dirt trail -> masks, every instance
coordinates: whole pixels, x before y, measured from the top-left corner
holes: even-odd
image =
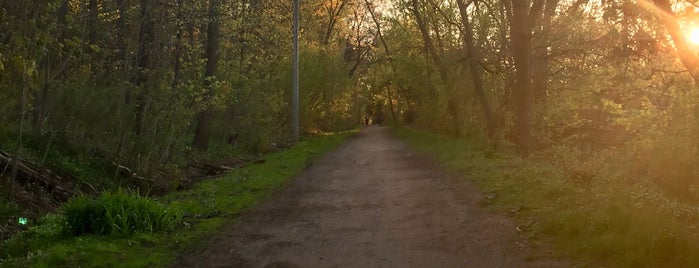
[[[569,266],[563,262],[545,257],[545,252],[522,245],[512,222],[508,217],[490,212],[479,204],[483,197],[469,182],[449,178],[433,163],[390,135],[389,130],[381,127],[370,127],[361,131],[357,136],[315,162],[282,191],[263,204],[247,213],[208,243],[206,248],[193,249],[177,259],[176,267],[557,267]]]

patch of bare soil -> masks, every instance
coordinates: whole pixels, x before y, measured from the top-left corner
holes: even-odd
[[[469,182],[449,177],[434,163],[391,136],[386,127],[368,127],[337,149],[318,160],[301,174],[283,190],[258,207],[251,210],[201,247],[191,249],[176,260],[175,267],[559,267],[570,266],[567,262],[551,258],[543,247],[523,243],[511,218],[490,211],[482,207],[483,195]]]

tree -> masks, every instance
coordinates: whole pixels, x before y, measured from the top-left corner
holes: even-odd
[[[412,0],[410,10],[415,18],[415,22],[420,32],[422,39],[424,48],[424,52],[436,67],[440,78],[443,83],[447,93],[447,104],[446,109],[451,116],[455,135],[459,137],[461,126],[461,119],[459,100],[457,100],[453,91],[451,80],[448,73],[447,66],[442,61],[442,57],[439,51],[435,45],[432,37],[430,34],[431,30],[438,37],[437,40],[440,41],[439,28],[430,29],[426,20],[421,10],[421,5],[418,0]]]
[[[137,136],[141,135],[145,127],[145,119],[148,102],[147,98],[149,94],[151,77],[154,72],[151,52],[154,50],[155,6],[154,0],[141,0],[140,17],[141,21],[138,38],[138,50],[136,56],[136,74],[134,80],[134,84],[138,87],[136,92],[131,92],[127,98],[129,103],[134,103],[134,108],[135,120],[134,131]]]
[[[346,5],[350,0],[327,0],[329,1],[322,3],[327,13],[328,20],[325,32],[322,39],[322,44],[327,45],[331,37],[336,24],[342,12]]]
[[[672,39],[675,45],[675,48],[680,59],[689,72],[695,83],[699,83],[699,57],[694,50],[690,48],[684,35],[680,28],[677,17],[672,9],[669,0],[654,0],[654,3],[657,8],[662,23],[665,27]]]
[[[545,0],[542,16],[538,21],[541,22],[534,25],[534,36],[531,59],[532,63],[532,79],[533,97],[536,102],[545,103],[548,89],[549,69],[549,39],[550,37],[552,20],[558,4],[560,0]]]
[[[208,102],[203,111],[200,112],[197,119],[197,125],[193,142],[194,147],[202,151],[206,151],[208,147],[211,123],[213,116],[213,110],[212,99],[215,93],[216,77],[218,66],[219,57],[220,23],[220,10],[221,0],[212,0],[210,4],[209,17],[209,23],[207,29],[206,57],[207,61],[204,75],[206,91],[204,95],[204,100]]]
[[[469,21],[467,7],[463,0],[457,0],[460,13],[462,26],[464,30],[462,34],[465,50],[469,53],[468,64],[474,86],[474,90],[480,103],[486,123],[487,135],[492,143],[496,132],[493,113],[487,98],[481,75],[481,68],[478,63],[481,58],[479,51],[474,44],[472,27]]]
[[[539,12],[543,4],[543,0],[534,0],[533,6],[529,0],[511,0],[512,14],[510,28],[512,47],[512,55],[516,72],[514,88],[513,89],[517,104],[515,125],[516,123],[516,139],[515,141],[519,154],[525,156],[529,154],[534,144],[534,138],[530,130],[532,107],[532,95],[530,65],[531,46],[532,38],[531,27],[535,22]]]

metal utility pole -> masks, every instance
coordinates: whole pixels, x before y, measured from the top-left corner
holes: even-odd
[[[299,141],[299,50],[298,46],[299,16],[299,0],[293,0],[293,30],[292,28],[293,36],[293,54],[292,58],[293,70],[293,83],[292,106],[292,125],[293,137],[295,141]]]

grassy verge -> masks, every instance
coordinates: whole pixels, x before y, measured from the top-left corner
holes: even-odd
[[[699,217],[695,204],[682,203],[665,197],[655,186],[643,181],[628,182],[616,176],[614,170],[626,168],[618,163],[598,165],[594,176],[586,176],[584,172],[570,172],[561,162],[572,153],[560,148],[523,160],[513,155],[492,151],[479,142],[448,138],[409,128],[396,128],[394,133],[418,149],[433,155],[447,168],[475,181],[488,196],[487,203],[492,208],[515,216],[525,235],[538,239],[551,241],[558,254],[581,263],[586,266],[637,267],[699,267],[699,241],[696,230]]]
[[[168,265],[174,261],[178,253],[205,237],[214,234],[223,224],[232,220],[243,210],[253,206],[280,187],[290,178],[305,168],[310,162],[321,154],[335,147],[353,133],[344,133],[305,139],[290,149],[266,155],[264,163],[249,166],[235,170],[222,177],[202,182],[189,191],[175,192],[160,199],[169,211],[177,211],[181,217],[175,229],[166,233],[148,234],[138,234],[126,236],[92,236],[88,235],[67,237],[61,234],[62,218],[56,215],[50,215],[27,231],[19,234],[5,242],[0,253],[0,267],[53,267],[57,266],[74,267],[160,267]]]

